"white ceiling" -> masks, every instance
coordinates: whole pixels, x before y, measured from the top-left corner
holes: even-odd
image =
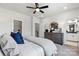
[[[33,11],[35,10],[31,9],[25,7],[28,6],[35,6],[34,3],[0,3],[0,7],[9,9],[10,10],[14,11],[25,14],[30,15],[38,16],[39,17],[43,17],[52,16],[58,13],[66,11],[71,10],[75,8],[78,8],[79,7],[79,3],[39,3],[39,7],[40,6],[48,5],[49,7],[50,8],[42,9],[45,13],[43,14],[39,12],[38,12],[35,14],[33,14]],[[67,10],[64,10],[65,5],[67,8],[68,6]]]

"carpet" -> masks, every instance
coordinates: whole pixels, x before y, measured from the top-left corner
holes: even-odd
[[[56,44],[58,51],[57,49],[58,53],[57,56],[79,56],[79,48],[66,45],[62,45]]]

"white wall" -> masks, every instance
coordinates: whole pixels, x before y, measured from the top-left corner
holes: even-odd
[[[12,11],[8,10],[9,9],[0,8],[0,34],[3,33],[11,33],[9,32],[13,31],[13,20],[18,20],[22,21],[22,30],[23,34],[26,34],[31,35],[31,16],[29,16],[22,14]]]
[[[45,28],[48,28],[48,24],[52,22],[53,21],[54,21],[58,22],[59,26],[60,29],[61,27],[64,34],[64,44],[67,39],[67,35],[66,31],[67,27],[66,29],[67,25],[67,21],[71,19],[71,18],[78,17],[79,19],[79,9],[72,9],[74,10],[67,11],[54,16],[45,18],[43,19],[42,20],[41,26],[40,26],[42,30],[40,36],[43,37],[44,37],[44,34]]]

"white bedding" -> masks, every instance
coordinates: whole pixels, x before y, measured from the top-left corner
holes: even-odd
[[[54,43],[50,40],[42,38],[38,38],[30,36],[25,36],[26,39],[34,43],[39,45],[40,46],[44,49],[44,52],[46,56],[56,55],[57,53],[57,49]]]
[[[26,40],[24,40],[24,44],[17,44],[13,38],[8,34],[3,34],[0,38],[0,45],[2,50],[6,56],[44,56],[44,52],[43,48],[38,45],[35,44]],[[0,49],[0,55],[2,56],[3,55]]]
[[[26,41],[25,44],[18,44],[18,48],[20,51],[20,55],[18,56],[44,56],[44,53],[43,48],[42,48],[39,46],[31,42]]]
[[[26,36],[26,38],[27,40],[25,40],[25,44],[15,44],[15,43],[12,43],[16,41],[12,41],[13,39],[9,35],[6,35],[4,37],[5,40],[7,38],[8,41],[7,41],[7,44],[5,45],[5,48],[2,49],[5,51],[5,54],[6,52],[9,52],[10,56],[15,56],[15,55],[18,56],[19,55],[19,56],[43,56],[46,55],[46,56],[51,56],[51,55],[54,55],[57,54],[57,49],[54,43],[51,41],[47,39],[43,39],[43,38],[36,38],[36,37],[32,37],[32,36]],[[8,55],[7,53],[6,55]],[[3,39],[1,38],[1,39]],[[27,40],[29,40],[27,41]],[[31,41],[31,42],[30,41]],[[5,42],[4,42],[5,43]],[[35,43],[35,44],[34,44]],[[10,45],[9,44],[10,44]],[[13,44],[13,45],[12,44]],[[9,46],[8,45],[9,45]],[[13,48],[14,47],[14,48]],[[11,52],[11,53],[10,52]]]
[[[12,56],[44,56],[44,53],[43,48],[42,48],[39,46],[31,42],[27,41],[25,41],[25,44],[18,44],[16,48],[15,53],[13,51],[11,55]],[[4,56],[1,51],[0,49],[0,56]],[[18,51],[19,53],[18,55],[17,53]]]

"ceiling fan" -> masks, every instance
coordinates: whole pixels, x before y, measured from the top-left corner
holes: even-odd
[[[48,5],[42,6],[40,8],[38,3],[35,3],[35,7],[26,6],[26,8],[36,9],[35,10],[33,13],[34,15],[37,11],[38,12],[44,13],[45,12],[40,9],[43,9],[48,8]]]

